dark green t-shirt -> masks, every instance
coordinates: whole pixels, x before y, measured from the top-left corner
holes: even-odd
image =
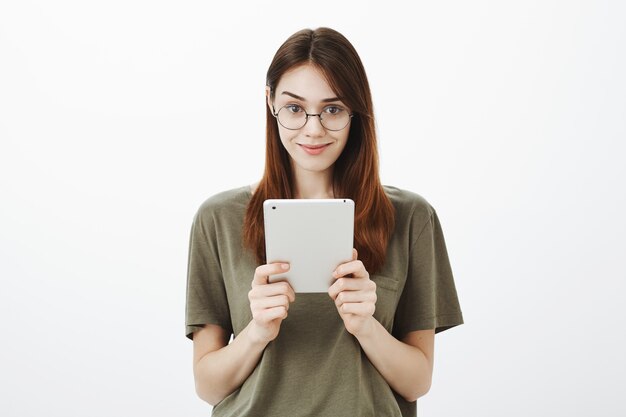
[[[319,416],[338,417],[372,416],[401,417],[416,416],[416,402],[408,402],[393,391],[365,354],[356,338],[347,331],[333,301],[327,293],[298,293],[276,339],[267,345],[257,366],[242,386],[213,407],[213,417],[271,416],[276,417]],[[369,276],[377,285],[377,300],[374,316],[397,340],[414,330],[435,329],[436,333],[463,323],[461,311],[441,227],[435,210],[424,198],[412,192],[385,185],[384,190],[396,209],[396,225],[388,246],[386,260],[380,272]],[[186,301],[186,336],[192,340],[193,333],[208,323],[219,325],[236,337],[252,320],[248,296],[257,263],[252,252],[242,247],[242,227],[246,207],[252,195],[249,185],[213,195],[202,203],[194,217],[190,235]]]

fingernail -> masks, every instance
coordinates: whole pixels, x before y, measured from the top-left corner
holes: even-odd
[[[289,268],[289,265],[287,264],[282,264],[282,268],[286,270],[287,269]]]

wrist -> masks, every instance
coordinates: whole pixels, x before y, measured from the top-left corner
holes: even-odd
[[[355,337],[360,341],[370,339],[374,337],[378,329],[379,323],[373,316],[369,316],[369,317],[365,322],[359,332]]]
[[[265,339],[262,334],[263,332],[256,323],[252,320],[247,327],[245,337],[246,335],[246,339],[251,347],[259,349],[264,349],[270,341]]]

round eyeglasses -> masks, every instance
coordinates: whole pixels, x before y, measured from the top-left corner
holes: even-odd
[[[323,108],[322,113],[316,114],[309,114],[300,106],[296,104],[288,104],[280,108],[278,112],[275,111],[274,105],[272,105],[273,114],[284,128],[291,130],[298,130],[305,126],[310,116],[318,116],[322,125],[326,130],[333,131],[338,131],[343,129],[348,125],[353,114],[348,112],[345,108],[337,105],[330,105]]]

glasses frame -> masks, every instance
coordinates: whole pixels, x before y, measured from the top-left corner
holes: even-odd
[[[299,130],[303,128],[308,122],[310,116],[319,116],[321,126],[326,130],[331,131],[339,131],[345,129],[350,123],[351,118],[354,116],[354,113],[350,113],[347,123],[342,128],[338,129],[330,129],[325,126],[323,120],[322,113],[314,114],[310,114],[304,111],[305,115],[305,122],[301,127],[297,128],[290,128],[283,125],[278,117],[278,113],[284,108],[294,104],[285,104],[276,112],[274,104],[272,104],[272,113],[280,125],[289,130]]]

